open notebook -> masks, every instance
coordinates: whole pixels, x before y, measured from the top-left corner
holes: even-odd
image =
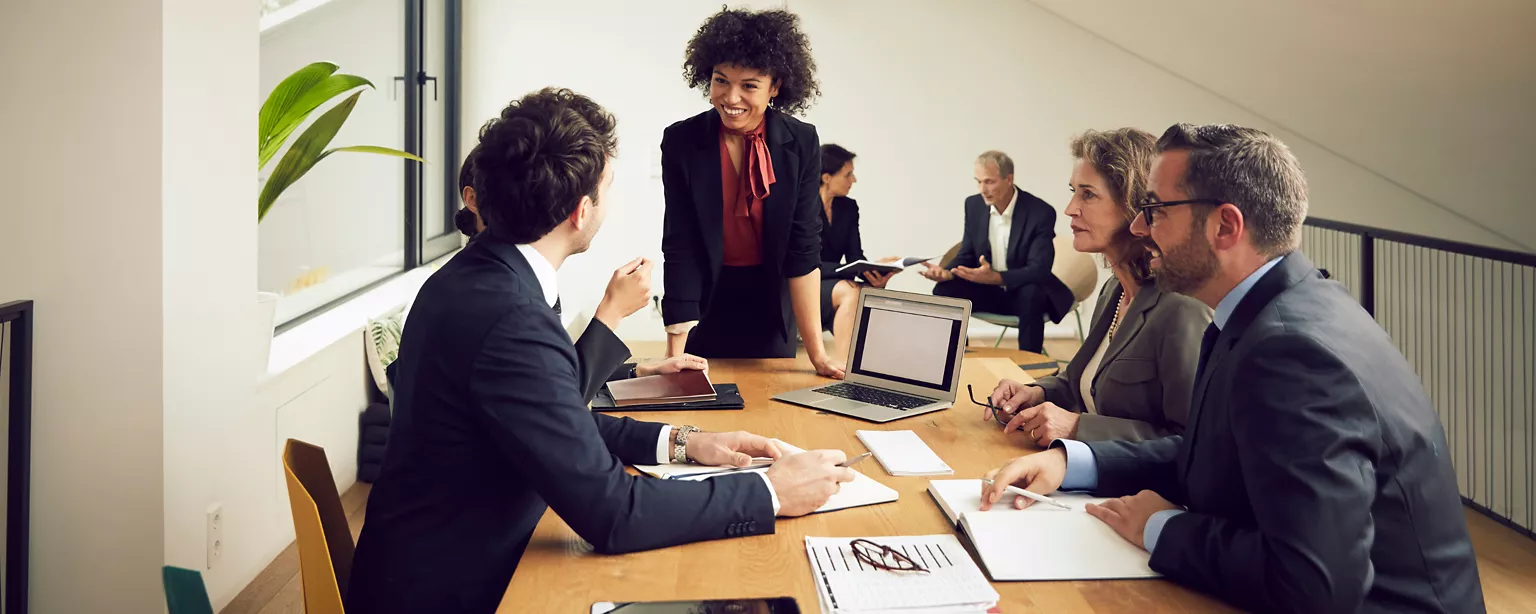
[[[1070,511],[1039,503],[1022,510],[1013,509],[1009,494],[987,512],[980,511],[981,480],[933,480],[927,489],[952,523],[956,524],[969,538],[992,579],[998,581],[1091,580],[1159,577],[1149,566],[1150,554],[1125,540],[1106,524],[1086,513],[1084,505],[1105,500],[1076,493],[1052,493],[1051,498],[1073,507]]]
[[[898,492],[855,470],[855,477],[853,481],[841,484],[839,492],[831,497],[826,504],[816,510],[817,513],[889,502],[898,500]],[[636,469],[648,475],[664,479],[706,479],[719,476],[754,471],[767,471],[767,465],[721,474],[718,467],[671,463],[659,465],[635,465]],[[780,448],[786,455],[803,452],[801,448],[779,441]]]

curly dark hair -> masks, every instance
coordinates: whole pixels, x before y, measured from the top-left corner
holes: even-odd
[[[608,159],[616,154],[615,118],[591,99],[566,89],[545,88],[510,103],[499,116],[482,126],[478,151],[473,157],[472,181],[480,215],[491,235],[516,244],[530,243],[548,234],[573,212],[585,195],[595,199]]]
[[[769,104],[772,108],[791,115],[797,115],[807,110],[820,94],[809,39],[800,31],[798,15],[782,10],[752,11],[722,7],[721,11],[705,21],[687,45],[682,75],[691,88],[700,89],[707,98],[715,67],[722,64],[733,64],[766,72],[778,83],[779,93]]]

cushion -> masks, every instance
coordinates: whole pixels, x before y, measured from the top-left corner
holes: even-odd
[[[386,374],[386,368],[397,358],[403,328],[404,310],[395,310],[378,318],[369,320],[365,329],[365,352],[370,371],[377,387],[386,397],[391,393]]]

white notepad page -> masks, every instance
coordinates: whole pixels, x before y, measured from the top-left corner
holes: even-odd
[[[816,510],[818,513],[868,505],[891,502],[899,499],[897,491],[855,470],[855,477],[853,481],[841,484],[839,491],[830,498],[826,504]],[[732,475],[732,473],[704,475],[692,478],[685,477],[694,474],[712,472],[722,468],[690,464],[673,464],[658,465],[635,465],[636,469],[652,477],[665,478],[676,476],[682,479],[702,480],[719,475]],[[805,451],[798,447],[776,440],[784,454],[789,455]],[[766,471],[768,467],[764,466],[751,471]]]
[[[928,490],[953,525],[958,524],[962,514],[980,511],[982,481],[978,479],[960,479],[956,480],[930,480]],[[1064,492],[1059,491],[1049,495],[1052,499],[1069,506],[1078,511],[1083,511],[1086,504],[1103,502],[1104,498],[1093,497],[1084,493]],[[1013,507],[1013,499],[1018,496],[1005,493],[988,513],[1014,513],[1045,510],[1064,511],[1044,503],[1035,502],[1025,510],[1019,510]]]
[[[861,430],[855,434],[892,476],[902,476],[952,475],[954,471],[911,430],[885,431]]]
[[[999,596],[954,535],[862,537],[900,551],[930,572],[897,572],[875,569],[859,562],[852,553],[850,544],[855,538],[806,537],[806,547],[823,612],[943,611],[984,611],[997,603]]]
[[[1127,541],[1106,524],[1085,512],[1061,510],[1038,504],[1018,513],[969,512],[962,515],[961,524],[993,579],[999,581],[1093,580],[1160,577],[1149,566],[1150,554]]]
[[[969,537],[979,557],[994,581],[1087,580],[1159,577],[1149,566],[1150,554],[1127,541],[1106,524],[1084,511],[1084,505],[1105,500],[1079,493],[1051,493],[1050,497],[1073,508],[1065,510],[1037,502],[1024,510],[1013,509],[1011,495],[1006,495],[987,512],[979,511],[981,480],[936,480],[930,482],[929,491],[951,520],[958,515],[961,527]]]

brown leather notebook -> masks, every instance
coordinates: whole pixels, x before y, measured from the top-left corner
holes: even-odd
[[[608,381],[607,387],[616,407],[686,402],[711,401],[716,399],[715,388],[704,371],[683,371],[676,373],[634,378],[625,380]]]

